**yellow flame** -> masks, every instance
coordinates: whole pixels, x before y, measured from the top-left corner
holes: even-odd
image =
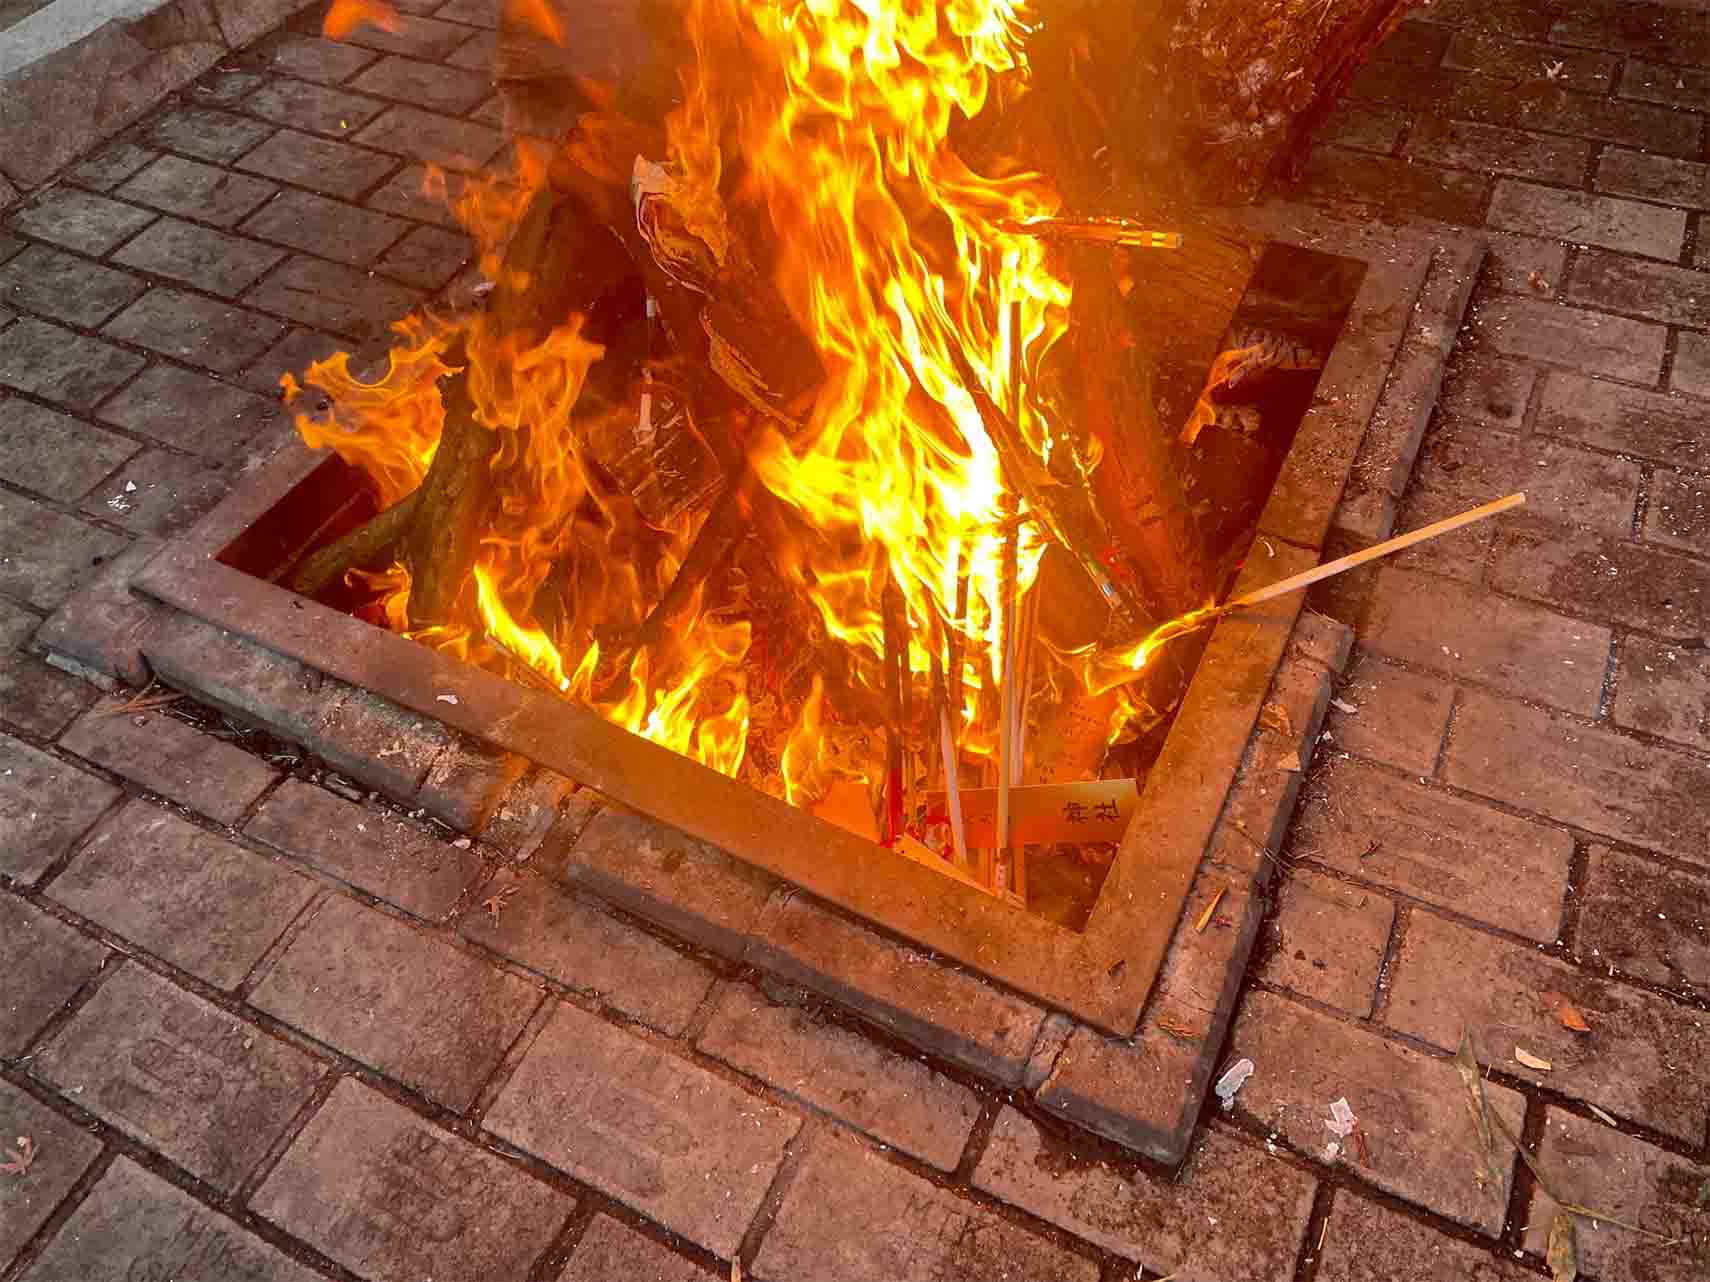
[[[951,129],[984,109],[994,77],[1024,75],[1022,6],[1009,0],[686,0],[682,14],[696,54],[667,132],[673,209],[719,264],[738,241],[732,211],[769,222],[767,266],[793,320],[815,349],[825,377],[794,434],[771,425],[749,447],[755,475],[809,535],[799,547],[772,548],[774,565],[807,597],[841,658],[846,692],[884,690],[885,594],[893,591],[909,634],[904,673],[917,707],[930,702],[930,647],[962,654],[955,732],[963,753],[990,757],[997,735],[1006,533],[1026,511],[951,355],[960,352],[1039,458],[1049,457],[1057,432],[1037,401],[1013,405],[1008,371],[1018,359],[1028,386],[1066,325],[1071,291],[1025,224],[1057,213],[1057,195],[1039,174],[978,175],[954,151]],[[355,375],[343,354],[310,368],[304,380],[330,394],[332,410],[298,422],[310,445],[327,444],[369,472],[383,505],[408,497],[430,468],[446,418],[438,384],[459,366],[481,429],[498,434],[492,468],[497,499],[459,615],[411,635],[480,663],[527,666],[555,689],[639,734],[732,775],[742,769],[750,734],[749,619],[696,600],[668,638],[628,651],[639,623],[668,587],[695,530],[650,530],[585,457],[590,423],[575,413],[589,368],[603,355],[571,317],[545,337],[495,333],[491,319],[420,316],[401,323],[387,367],[372,383]],[[445,174],[428,176],[474,236],[490,280],[551,158],[523,148],[515,174],[450,191]],[[779,755],[782,791],[796,805],[813,802],[838,774],[824,740],[845,714],[819,672]],[[1095,691],[1133,676],[1152,651],[1147,644],[1069,668],[1067,675]],[[402,564],[367,581],[390,625],[406,631],[410,578]],[[1021,521],[1015,577],[1022,589],[1034,578],[1042,545],[1037,522]],[[511,0],[514,10],[552,37],[557,25],[539,0]]]

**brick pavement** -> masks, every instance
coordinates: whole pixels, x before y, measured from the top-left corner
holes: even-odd
[[[1424,547],[1315,601],[1357,627],[1359,649],[1311,768],[1226,1056],[1251,1055],[1258,1070],[1226,1116],[1211,1108],[1182,1173],[1159,1172],[1050,1115],[1053,1091],[1145,1089],[1102,1068],[1107,1051],[989,992],[942,995],[979,1027],[961,1068],[909,1049],[906,1009],[835,1010],[732,963],[725,936],[762,923],[796,952],[845,946],[811,910],[732,880],[686,943],[368,799],[335,793],[302,762],[205,715],[124,709],[23,651],[42,618],[115,558],[185,527],[287,430],[270,395],[279,374],[336,347],[373,343],[390,317],[461,277],[468,246],[420,191],[421,163],[478,164],[504,146],[490,83],[492,0],[416,0],[399,31],[321,41],[308,14],[0,214],[0,1135],[33,1137],[39,1154],[25,1177],[0,1175],[0,1280],[139,1277],[590,1279],[656,1277],[838,1278],[1518,1279],[1539,1274],[1552,1196],[1503,1143],[1494,1188],[1474,1180],[1476,1140],[1450,1052],[1470,1029],[1496,1111],[1511,1121],[1557,1193],[1681,1240],[1669,1246],[1606,1222],[1581,1228],[1587,1276],[1672,1282],[1710,1271],[1710,1013],[1710,17],[1702,0],[1435,0],[1390,38],[1285,194],[1367,214],[1485,227],[1495,249],[1399,515],[1406,528],[1515,487],[1534,496],[1526,516]],[[600,894],[601,861],[635,842],[609,813],[570,880]],[[1328,1107],[1344,1095],[1361,1125],[1331,1153]]]

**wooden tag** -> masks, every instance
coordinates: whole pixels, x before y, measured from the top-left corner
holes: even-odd
[[[1011,842],[1015,845],[1120,841],[1138,803],[1138,787],[1132,778],[1014,787],[1010,794]],[[969,848],[995,847],[998,789],[965,789],[960,792]],[[928,792],[925,797],[929,822],[948,823],[945,793]]]

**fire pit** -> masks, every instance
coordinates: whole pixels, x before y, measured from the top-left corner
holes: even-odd
[[[1125,356],[1159,277],[1173,234],[1060,215],[1048,185],[1020,171],[982,179],[948,148],[949,103],[977,102],[1008,54],[1000,33],[959,34],[933,85],[841,83],[852,103],[781,58],[777,100],[705,57],[666,136],[598,115],[500,183],[473,185],[461,208],[481,243],[492,296],[476,312],[410,318],[385,369],[362,380],[338,357],[307,375],[331,404],[299,421],[313,445],[289,449],[133,580],[141,593],[293,661],[656,820],[926,949],[1118,1037],[1137,1036],[1166,958],[1192,951],[1223,890],[1184,928],[1182,910],[1216,859],[1236,917],[1181,1096],[1119,1137],[1166,1157],[1198,1096],[1260,914],[1257,897],[1346,643],[1319,643],[1295,677],[1279,673],[1302,602],[1287,596],[1204,627],[1180,626],[1200,606],[1310,567],[1329,540],[1385,536],[1471,283],[1473,254],[1439,255],[1419,236],[1337,225],[1287,207],[1195,218],[1183,238],[1184,273],[1241,261],[1240,287],[1221,311],[1197,296],[1140,372]],[[170,616],[143,643],[163,678],[292,736],[293,718],[268,678],[187,663]],[[675,928],[701,910],[668,879],[636,875],[619,860],[581,861],[576,882]],[[861,1007],[858,978],[778,954],[782,971]],[[743,176],[721,186],[717,127],[727,112],[744,122]],[[814,184],[784,170],[805,156],[820,167]],[[776,121],[788,118],[792,151],[774,156]]]

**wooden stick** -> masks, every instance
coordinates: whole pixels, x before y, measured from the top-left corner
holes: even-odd
[[[1223,613],[1258,604],[1307,587],[1365,564],[1522,505],[1526,502],[1525,493],[1518,492],[1452,517],[1447,518],[1248,593],[1223,605],[1217,612]]]
[[[955,863],[962,869],[969,868],[969,861],[958,771],[957,751],[942,659],[935,638],[932,653],[932,676],[935,700],[937,704],[947,810],[949,814]]]
[[[999,680],[1000,724],[997,830],[1000,870],[1006,862],[1012,871],[1006,889],[1012,889],[1016,879],[1013,870],[1017,857],[1010,848],[1010,792],[1015,774],[1016,696],[1016,674],[1018,647],[1017,603],[1019,523],[1012,520],[1006,533],[1002,555],[1000,584],[1002,667]],[[1009,308],[1010,410],[1018,430],[1023,417],[1021,329],[1022,315],[1020,300],[1013,300]],[[1013,495],[1006,499],[1006,515],[1012,515],[1019,505]]]

